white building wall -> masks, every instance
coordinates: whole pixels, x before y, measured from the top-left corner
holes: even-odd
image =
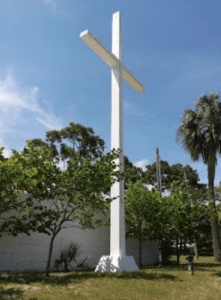
[[[19,234],[15,237],[5,234],[0,239],[0,272],[6,271],[17,272],[29,272],[33,271],[44,272],[46,269],[49,247],[51,237],[45,234],[33,233],[29,236],[23,234]],[[62,229],[55,238],[51,263],[51,270],[56,270],[54,267],[55,260],[60,258],[61,251],[67,249],[71,242],[76,243],[82,248],[82,254],[76,257],[78,263],[82,261],[87,257],[89,258],[85,263],[95,267],[99,261],[102,255],[110,255],[110,226],[96,228],[95,230],[72,227],[66,229]],[[151,265],[158,262],[158,242],[152,241],[145,241],[142,245],[142,261],[143,265]],[[138,266],[139,260],[139,242],[134,237],[126,239],[126,255],[133,255]],[[61,227],[75,226],[81,226],[77,223],[67,222]],[[101,214],[97,214],[95,218],[100,219]],[[106,220],[110,219],[107,212]],[[6,215],[10,216],[10,214],[4,214]]]

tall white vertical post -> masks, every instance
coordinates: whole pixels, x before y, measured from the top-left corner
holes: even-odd
[[[120,157],[115,162],[117,166],[116,170],[123,171],[123,150],[124,146],[123,135],[123,104],[121,84],[123,79],[137,91],[142,92],[144,91],[144,87],[122,62],[122,48],[121,25],[121,16],[119,11],[113,14],[112,27],[112,52],[106,49],[104,45],[87,30],[81,33],[80,38],[111,68],[111,148],[120,149]],[[124,199],[124,179],[118,182],[115,182],[111,188],[111,198],[117,197],[111,203],[111,216],[110,239],[110,255],[105,255],[101,257],[95,271],[106,272],[139,271],[134,259],[133,256],[126,256],[125,245],[125,222]]]
[[[111,70],[111,77],[112,82],[111,95],[111,149],[121,149],[120,158],[115,161],[118,166],[120,165],[120,171],[123,171],[123,147],[124,149],[123,140],[123,106],[121,85],[122,75],[121,77],[122,69],[121,63]],[[124,204],[124,180],[120,180],[122,181],[115,182],[111,188],[111,198],[116,197],[118,198],[111,203],[111,221],[110,244],[110,255],[125,255],[125,227]],[[121,25],[121,19],[120,12],[116,12],[113,16],[112,23],[112,53],[122,62],[122,48]],[[119,167],[116,168],[119,170]]]

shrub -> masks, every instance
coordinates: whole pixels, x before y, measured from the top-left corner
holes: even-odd
[[[80,249],[79,245],[71,243],[69,247],[69,249],[63,250],[61,253],[60,259],[56,259],[55,262],[55,267],[57,270],[58,272],[58,266],[64,262],[65,272],[69,272],[68,267],[69,263],[74,260],[76,262],[77,268],[83,267],[85,262],[88,258],[84,259],[82,262],[78,263],[76,259],[76,256],[80,255],[82,252]]]

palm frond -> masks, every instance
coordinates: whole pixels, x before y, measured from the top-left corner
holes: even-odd
[[[221,103],[219,100],[220,95],[216,93],[212,93],[208,95],[204,94],[197,98],[195,103],[194,110],[188,109],[183,112],[182,119],[177,131],[176,137],[176,141],[181,144],[184,149],[190,154],[191,158],[195,161],[201,157],[206,165],[211,158],[218,153],[221,154]],[[217,159],[215,159],[215,160],[217,164]]]

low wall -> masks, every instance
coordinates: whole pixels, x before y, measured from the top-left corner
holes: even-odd
[[[51,236],[38,233],[33,233],[29,236],[22,234],[18,234],[16,238],[5,233],[0,239],[0,272],[8,271],[15,272],[44,272],[46,269],[49,247]],[[60,258],[61,251],[66,249],[70,244],[71,242],[76,243],[82,248],[82,254],[77,257],[77,261],[81,262],[88,256],[86,263],[92,266],[96,266],[98,263],[102,255],[110,255],[110,226],[101,227],[94,230],[90,229],[82,229],[78,223],[67,222],[61,227],[75,226],[79,227],[70,227],[66,229],[62,229],[55,238],[51,263],[51,270],[56,270],[54,267],[55,260]],[[142,261],[143,265],[152,265],[158,262],[158,242],[146,240],[142,244]],[[126,255],[133,256],[138,266],[139,263],[139,242],[135,238],[131,237],[126,240]],[[94,219],[99,219],[103,214],[97,214]],[[109,214],[104,219],[109,220]],[[5,216],[10,216],[10,214],[5,214]]]

